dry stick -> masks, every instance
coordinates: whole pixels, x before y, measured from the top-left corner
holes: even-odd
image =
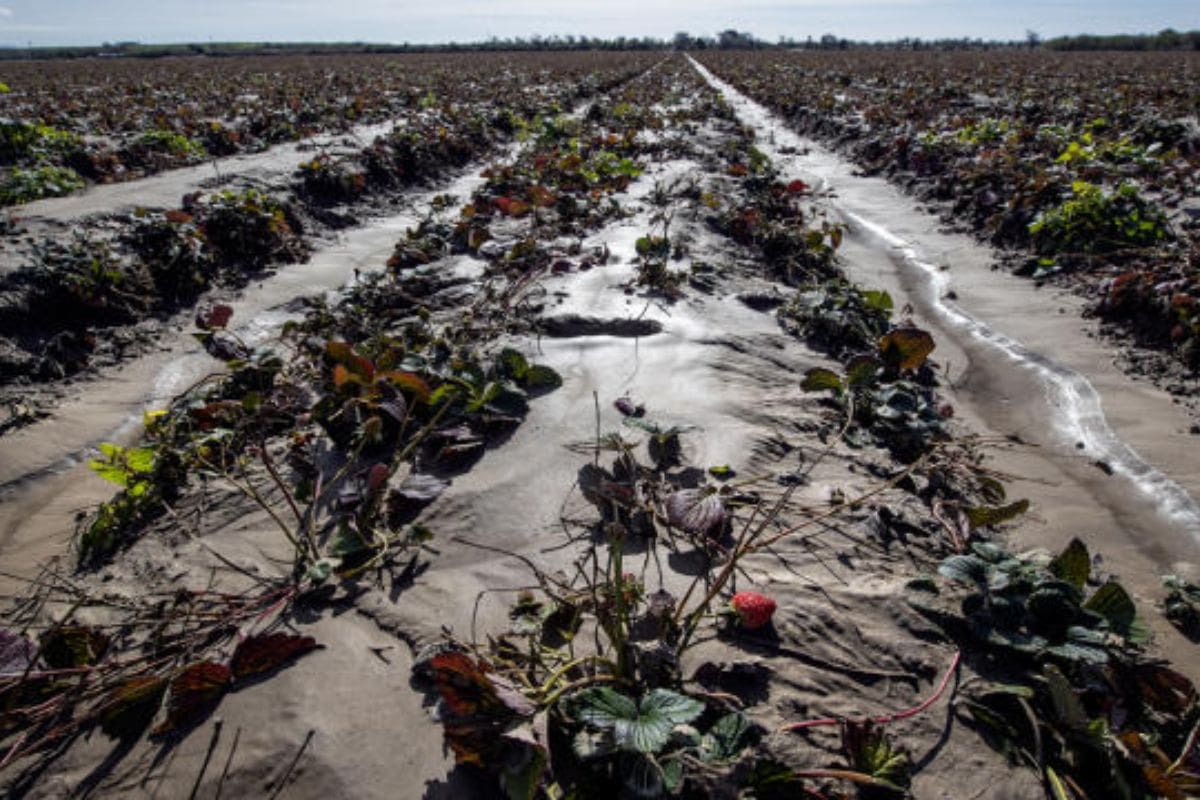
[[[208,467],[223,478],[246,497],[264,510],[276,524],[297,553],[302,553],[304,549],[289,527],[276,513],[273,507],[261,496],[253,485],[247,474],[245,487],[231,476],[228,472],[212,464],[205,459],[201,458],[201,463]]]
[[[235,732],[234,739],[232,744],[217,785],[214,800],[220,800],[222,793],[225,781],[230,771],[234,756],[240,740],[241,726]]]
[[[479,611],[483,598],[490,594],[497,594],[532,591],[544,587],[540,585],[536,586],[529,586],[502,588],[494,588],[484,589],[477,593],[473,607],[471,621],[471,642],[478,642],[477,629],[477,619]]]
[[[881,725],[885,725],[897,721],[910,718],[919,714],[926,710],[938,701],[947,689],[953,676],[956,674],[961,661],[962,650],[955,652],[950,665],[934,693],[927,699],[919,705],[894,714],[877,717],[868,717],[863,720]],[[844,720],[837,718],[821,718],[790,724],[779,728],[779,732],[793,732],[817,727],[839,725]]]
[[[213,732],[203,761],[199,772],[196,778],[189,796],[189,800],[195,800],[200,788],[201,784],[219,740],[223,726],[223,721],[219,719],[214,721]]]
[[[303,525],[304,518],[296,504],[295,499],[276,469],[267,449],[267,444],[265,438],[260,440],[259,451],[261,461],[282,493],[298,524]]]
[[[298,751],[284,774],[278,783],[270,796],[270,800],[275,800],[281,793],[286,785],[288,779],[291,775],[299,761],[311,742],[315,734],[315,729],[310,729],[302,745]]]
[[[23,755],[22,746],[29,735],[30,731],[25,731],[20,735],[15,743],[11,745],[8,751],[5,755],[3,759],[0,759],[0,772],[12,762],[19,755]]]
[[[1171,765],[1167,772],[1170,775],[1178,771],[1187,759],[1191,752],[1197,745],[1200,738],[1200,721],[1197,721],[1186,740],[1179,756]]]
[[[595,411],[595,429],[594,466],[599,467],[601,432],[601,414],[598,396],[598,391],[594,389],[593,396]]]

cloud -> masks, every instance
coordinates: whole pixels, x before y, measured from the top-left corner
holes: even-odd
[[[0,5],[0,19],[5,19],[13,17],[14,13],[13,9],[7,6]]]

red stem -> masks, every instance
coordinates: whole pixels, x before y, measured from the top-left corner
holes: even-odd
[[[893,714],[877,717],[863,718],[875,724],[885,725],[895,721],[911,718],[925,711],[940,699],[948,687],[961,662],[962,651],[956,651],[946,672],[934,693],[927,699],[919,705]],[[838,718],[822,718],[804,721],[787,725],[780,728],[780,732],[791,732],[818,727],[838,725],[843,721]]]

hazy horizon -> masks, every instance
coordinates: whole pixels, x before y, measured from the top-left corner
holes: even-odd
[[[178,0],[106,0],[0,0],[0,47],[92,45],[118,41],[157,43],[221,41],[353,41],[420,44],[535,36],[644,37],[669,38],[679,31],[708,36],[732,27],[766,40],[818,38],[826,33],[857,40],[890,40],[908,37],[1019,40],[1031,30],[1044,37],[1079,34],[1154,33],[1166,28],[1185,30],[1200,27],[1196,0],[1150,0],[1136,5],[1125,2],[1043,2],[1019,0],[1004,4],[971,0],[755,0],[743,3],[715,0],[611,0],[603,4],[544,0],[510,0],[500,3],[477,0],[448,0],[436,5],[380,0],[358,0],[340,5],[337,17],[331,19],[324,0],[212,0],[203,4]]]

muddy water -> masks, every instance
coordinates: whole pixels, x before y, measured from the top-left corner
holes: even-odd
[[[844,266],[855,282],[887,289],[918,324],[932,329],[939,346],[935,356],[948,369],[950,394],[960,416],[977,432],[1016,438],[1022,443],[996,452],[993,465],[1015,476],[1014,493],[1034,500],[1033,517],[1017,531],[1018,545],[1059,547],[1076,535],[1105,556],[1104,568],[1120,576],[1143,601],[1160,597],[1159,578],[1168,571],[1196,575],[1200,554],[1200,466],[1186,416],[1168,394],[1123,375],[1113,364],[1112,350],[1097,337],[1094,326],[1081,319],[1082,300],[1058,289],[1035,289],[1030,282],[997,270],[992,252],[968,236],[940,231],[936,218],[919,210],[915,201],[882,179],[857,175],[851,163],[788,129],[776,116],[695,63],[706,80],[725,95],[742,122],[758,130],[761,147],[789,177],[803,177],[827,195],[829,209],[849,228],[841,253]],[[1191,659],[1195,650],[1162,625],[1163,644],[1181,664]]]

